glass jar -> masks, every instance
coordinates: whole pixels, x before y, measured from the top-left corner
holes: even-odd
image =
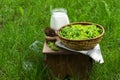
[[[56,31],[63,26],[67,24],[69,24],[69,18],[68,18],[66,9],[62,8],[56,8],[58,9],[54,9],[50,12],[52,12],[52,14],[50,22],[50,27]]]

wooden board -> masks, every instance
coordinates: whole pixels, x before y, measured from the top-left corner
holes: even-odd
[[[44,43],[43,52],[42,50],[43,54],[51,54],[55,55],[58,54],[56,55],[63,54],[73,54],[73,52],[71,51],[60,48],[60,50],[59,51],[55,51],[50,48],[46,42]],[[81,54],[79,53],[78,53],[76,54]]]

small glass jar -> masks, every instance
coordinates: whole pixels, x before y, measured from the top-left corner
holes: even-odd
[[[57,8],[52,10],[52,14],[50,22],[50,27],[56,31],[63,26],[67,24],[69,24],[69,18],[68,18],[66,9],[62,8]]]

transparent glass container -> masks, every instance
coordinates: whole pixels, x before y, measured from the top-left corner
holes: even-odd
[[[67,10],[63,8],[58,8],[54,9],[50,12],[52,13],[50,23],[50,27],[56,31],[63,26],[67,24],[69,24],[69,19],[67,14]]]

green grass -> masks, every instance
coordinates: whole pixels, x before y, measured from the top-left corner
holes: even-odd
[[[51,14],[50,11],[52,9],[62,7],[67,9],[70,22],[76,22],[87,21],[97,23],[103,25],[105,29],[105,34],[103,39],[101,43],[100,44],[105,63],[101,64],[95,63],[93,67],[92,73],[90,77],[91,80],[119,80],[120,78],[120,67],[119,69],[120,63],[120,53],[119,55],[120,47],[120,19],[120,5],[119,7],[120,1],[118,0],[68,0],[58,0],[60,1],[54,0],[0,0],[0,80],[46,80],[45,78],[46,76],[48,80],[49,79],[48,70],[47,72],[46,67],[43,63],[43,60],[42,49],[44,41],[45,36],[44,31],[45,27],[49,26]],[[40,43],[38,43],[39,47],[35,49],[30,49],[29,46],[36,40],[40,41]]]

